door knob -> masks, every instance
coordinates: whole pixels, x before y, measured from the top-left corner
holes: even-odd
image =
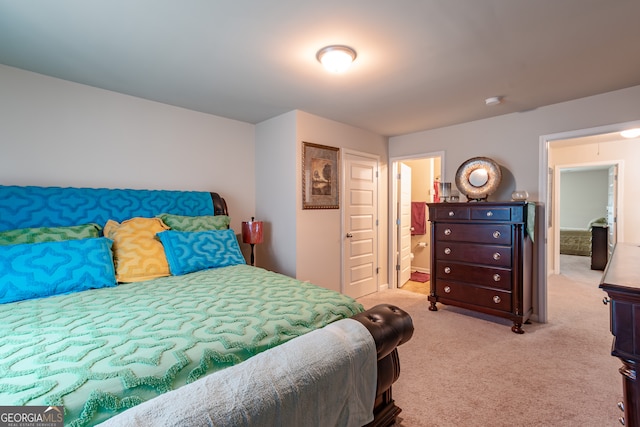
[[[348,238],[352,238],[353,236],[353,234],[351,233],[347,233],[346,236]]]

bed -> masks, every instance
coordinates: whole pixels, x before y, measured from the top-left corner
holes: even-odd
[[[592,252],[592,231],[593,227],[604,227],[607,225],[606,218],[602,217],[591,220],[586,228],[560,228],[560,254],[582,256],[591,256]]]
[[[591,252],[591,230],[587,229],[565,229],[560,229],[560,254],[583,256],[590,256]]]
[[[397,346],[409,340],[414,330],[409,315],[398,307],[382,304],[367,311],[356,301],[344,295],[270,271],[246,265],[230,222],[225,200],[216,193],[182,191],[0,186],[0,308],[3,318],[0,328],[0,401],[3,405],[57,407],[64,412],[64,425],[200,425],[392,425],[400,411],[392,399],[391,386],[400,376]]]

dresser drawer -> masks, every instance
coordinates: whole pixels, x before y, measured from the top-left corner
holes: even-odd
[[[511,230],[513,226],[506,224],[480,224],[435,223],[435,232],[434,237],[436,241],[461,241],[475,243],[483,243],[503,245],[511,245],[512,241]]]
[[[463,206],[448,206],[445,204],[442,206],[433,207],[430,212],[430,221],[439,220],[468,220],[470,217],[470,212],[469,207]]]
[[[436,279],[453,280],[473,284],[508,290],[512,290],[511,274],[511,270],[503,268],[487,267],[475,265],[443,261],[436,261]]]
[[[436,294],[444,299],[449,299],[461,302],[503,311],[507,312],[511,311],[511,293],[506,291],[490,289],[440,280],[436,285]]]
[[[439,242],[436,246],[435,253],[436,259],[446,261],[461,261],[499,267],[511,268],[512,264],[511,254],[511,246],[503,246],[453,242]]]
[[[471,215],[471,219],[476,220],[506,221],[511,221],[511,208],[507,207],[480,207],[472,210]]]

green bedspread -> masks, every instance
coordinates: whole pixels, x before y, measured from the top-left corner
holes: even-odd
[[[59,296],[0,305],[0,401],[4,405],[65,405],[65,424],[76,426],[92,425],[141,402],[202,377],[207,374],[238,363],[262,351],[340,319],[349,317],[364,309],[359,303],[341,294],[245,264],[211,270]]]

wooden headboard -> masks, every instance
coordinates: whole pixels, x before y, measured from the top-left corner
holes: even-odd
[[[227,206],[225,199],[221,197],[218,193],[214,192],[210,193],[213,202],[214,210],[214,214],[217,215],[228,215],[228,211]]]

